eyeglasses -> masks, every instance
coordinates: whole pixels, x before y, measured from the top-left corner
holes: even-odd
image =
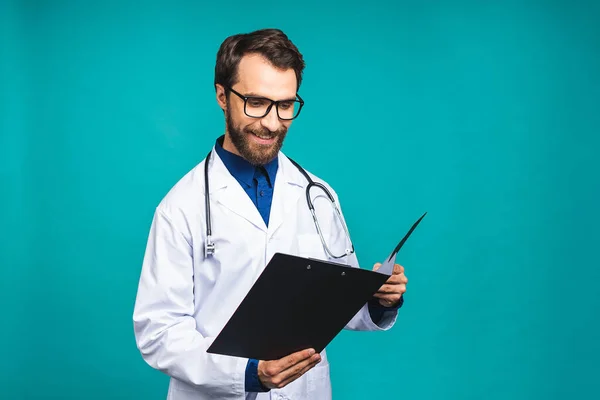
[[[239,93],[230,87],[226,88],[244,101],[244,111],[247,116],[254,118],[263,118],[269,113],[275,104],[278,117],[282,120],[291,120],[297,118],[304,104],[304,102],[300,96],[296,95],[297,99],[291,99],[274,101],[268,98],[255,96],[246,96]]]

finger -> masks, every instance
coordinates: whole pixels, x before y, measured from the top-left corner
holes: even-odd
[[[379,295],[394,294],[402,294],[407,291],[406,290],[406,285],[404,284],[399,284],[395,285],[384,285],[375,293]]]
[[[392,275],[386,282],[386,284],[406,284],[408,281],[407,277],[403,274],[399,274],[401,275]]]
[[[311,369],[317,365],[321,361],[320,357],[318,358],[314,358],[318,355],[315,355],[308,364],[304,366],[295,373],[284,379],[279,385],[280,388],[285,386],[299,378]]]
[[[279,360],[276,364],[277,368],[274,375],[276,375],[294,366],[299,363],[304,361],[308,359],[315,354],[315,349],[307,349],[292,354],[285,357]]]
[[[303,371],[308,370],[321,361],[321,357],[320,354],[314,354],[313,356],[283,371],[274,379],[273,383],[277,385],[281,385],[291,380],[296,379],[304,373]]]
[[[296,380],[305,374],[311,369],[315,367],[320,361],[318,361],[307,366],[297,374],[290,377],[282,382],[281,386],[283,387],[286,386],[292,382]]]
[[[387,284],[383,284],[385,285],[381,286],[377,293],[382,294],[388,294],[397,293],[402,285],[403,284],[392,284],[394,285]]]
[[[376,263],[375,265],[374,263],[373,271],[377,271],[382,265],[382,263]]]
[[[405,293],[399,294],[400,293],[397,293],[393,294],[376,294],[372,296],[378,299],[390,301],[395,302],[399,301],[402,296]]]
[[[381,286],[376,293],[379,294],[385,294],[393,292],[392,285],[388,284],[385,284]]]
[[[399,264],[395,264],[394,267],[393,274],[400,274],[404,273],[404,267]]]
[[[379,296],[380,295],[376,296],[381,304],[385,306],[390,307],[394,305],[399,303],[401,299],[401,295],[391,295]]]
[[[405,274],[402,274],[398,275],[393,275],[393,277],[389,280],[393,283],[398,284],[404,284],[408,283],[408,279]]]

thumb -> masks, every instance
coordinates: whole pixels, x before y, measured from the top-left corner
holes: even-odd
[[[382,263],[375,263],[373,269],[373,271],[376,271],[381,267]]]

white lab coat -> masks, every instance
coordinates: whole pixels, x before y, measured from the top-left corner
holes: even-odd
[[[266,393],[246,393],[244,384],[247,359],[210,354],[206,350],[234,312],[274,253],[280,252],[327,259],[307,206],[305,194],[306,177],[280,152],[268,229],[253,203],[213,149],[209,167],[209,180],[213,237],[217,250],[213,257],[204,258],[204,246],[206,233],[204,189],[204,160],[182,178],[169,192],[156,208],[145,253],[133,316],[136,343],[144,359],[149,365],[171,377],[167,397],[173,400],[225,399],[230,400],[255,399],[327,400],[331,398],[330,372],[326,351],[321,352],[322,361],[300,378],[282,389],[274,389]],[[322,192],[318,189],[311,192],[320,223],[330,246],[339,251],[346,247],[345,236]],[[366,304],[345,327],[351,330],[387,330],[395,323],[397,311],[388,311],[378,325],[372,322]],[[356,255],[337,260],[358,267]],[[337,195],[325,182],[310,174],[314,180],[325,184],[337,200]]]

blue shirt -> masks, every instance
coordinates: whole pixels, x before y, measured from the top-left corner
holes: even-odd
[[[215,146],[215,150],[232,176],[236,179],[256,206],[267,226],[269,222],[269,218],[272,201],[274,183],[278,168],[278,159],[277,157],[264,166],[255,166],[251,164],[243,158],[228,151],[222,147],[224,136],[222,136],[217,139]],[[246,367],[245,384],[245,392],[264,392],[270,390],[263,386],[258,377],[258,360],[250,359]],[[383,315],[386,310],[393,310],[402,306],[403,302],[403,297],[398,305],[392,308],[382,307],[376,298],[369,302],[369,311],[374,322],[380,321]]]
[[[217,141],[215,147],[217,153],[230,173],[235,178],[245,191],[258,209],[266,225],[268,226],[273,194],[273,187],[278,167],[278,158],[276,158],[264,166],[256,167],[251,164],[243,158],[225,150],[222,146],[223,135]]]

